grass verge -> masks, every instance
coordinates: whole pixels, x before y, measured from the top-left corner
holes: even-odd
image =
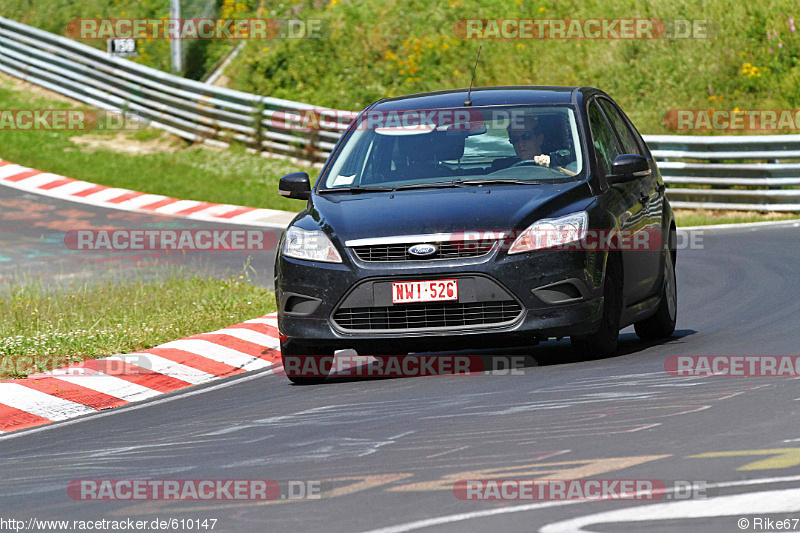
[[[302,171],[316,177],[316,169],[279,160],[258,157],[247,153],[244,148],[235,146],[227,150],[218,150],[199,145],[193,146],[176,137],[153,128],[117,132],[16,130],[0,130],[0,158],[40,170],[104,185],[185,199],[294,211],[300,211],[303,203],[277,195],[277,185],[280,177],[290,172]],[[0,109],[55,109],[88,108],[63,98],[49,96],[45,91],[2,75],[0,79]]]
[[[124,283],[111,279],[96,283],[74,284],[64,287],[45,286],[35,282],[4,286],[0,292],[0,379],[21,378],[31,373],[54,369],[83,360],[133,352],[192,335],[212,331],[275,311],[274,293],[250,283],[247,271],[218,279],[191,275],[176,269],[158,279],[136,280]]]

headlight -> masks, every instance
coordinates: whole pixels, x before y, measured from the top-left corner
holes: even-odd
[[[588,224],[588,214],[582,211],[553,219],[543,219],[536,222],[523,231],[516,239],[507,253],[512,254],[550,248],[581,240],[585,237]]]
[[[337,263],[342,263],[342,258],[327,236],[320,230],[309,231],[294,227],[287,228],[282,251],[283,255],[288,257],[313,261]]]

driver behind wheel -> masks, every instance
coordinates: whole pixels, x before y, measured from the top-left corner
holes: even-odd
[[[541,145],[544,139],[544,134],[538,130],[538,120],[536,116],[524,116],[522,121],[511,121],[507,129],[509,137],[509,142],[514,149],[518,158],[522,161],[531,160],[541,166],[549,166],[550,160],[550,156],[542,154]]]
[[[537,165],[550,168],[551,159],[550,155],[543,154],[541,146],[544,139],[544,133],[540,131],[537,116],[527,115],[520,120],[512,120],[507,129],[510,143],[515,150],[516,156],[496,160],[492,163],[491,172],[501,170],[526,161],[531,161]],[[575,175],[576,173],[559,166],[554,168],[569,175]]]

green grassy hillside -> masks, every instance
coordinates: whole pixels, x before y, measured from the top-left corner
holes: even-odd
[[[662,120],[669,109],[797,108],[800,103],[800,35],[794,31],[793,14],[800,15],[796,3],[788,1],[739,2],[716,0],[701,2],[684,1],[564,0],[369,0],[333,1],[327,8],[305,11],[305,17],[323,17],[330,27],[326,38],[277,41],[266,46],[251,42],[234,66],[232,76],[238,89],[340,108],[360,108],[381,97],[466,86],[478,46],[484,46],[476,79],[477,86],[529,84],[588,85],[606,89],[628,112],[645,133],[669,133]],[[459,19],[483,18],[602,18],[711,19],[714,37],[704,39],[610,40],[469,40],[457,38],[453,27]]]

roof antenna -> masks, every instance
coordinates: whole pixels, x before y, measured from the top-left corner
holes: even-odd
[[[470,95],[473,84],[477,66],[481,51],[482,45],[479,49],[476,59],[475,65],[473,69],[472,79],[471,80],[466,101],[465,101],[463,106],[468,107],[472,105],[472,103],[470,99]]]

